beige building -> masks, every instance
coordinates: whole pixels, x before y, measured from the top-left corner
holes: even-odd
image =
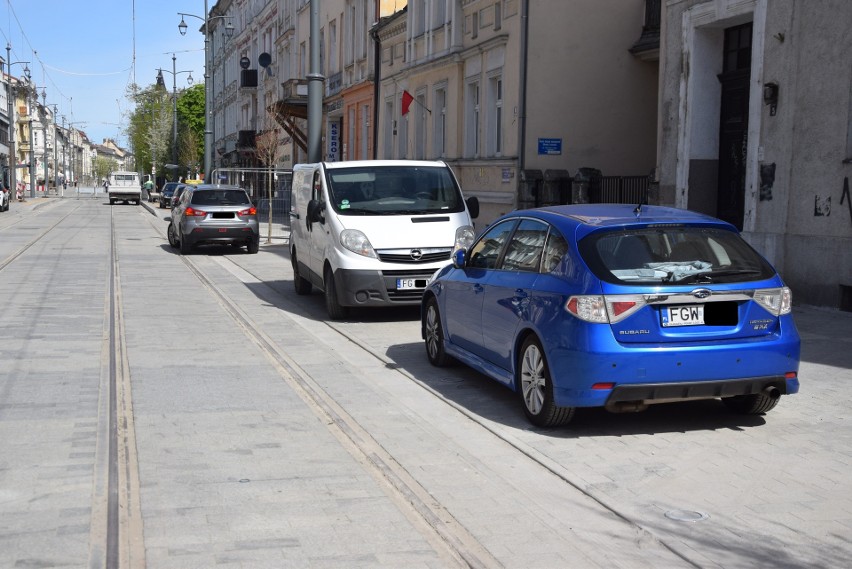
[[[646,183],[655,164],[657,75],[656,57],[630,52],[641,35],[647,0],[431,0],[325,0],[319,4],[320,73],[324,79],[322,157],[326,160],[381,158],[445,159],[455,170],[466,194],[478,196],[482,205],[481,223],[516,207],[570,201],[571,178],[581,168],[593,168],[608,176],[636,176]],[[277,128],[281,147],[276,165],[286,167],[307,159],[307,77],[310,58],[310,2],[306,0],[220,0],[211,12],[210,33],[212,52],[214,167],[259,166],[254,144],[257,133]],[[236,31],[230,39],[223,33],[228,25]],[[411,99],[403,114],[403,93]]]
[[[652,52],[630,53],[642,33],[646,4],[644,0],[502,0],[460,0],[409,0],[407,8],[383,20],[379,28],[381,56],[381,107],[378,120],[379,158],[443,158],[453,166],[467,195],[479,196],[485,221],[514,208],[571,201],[571,178],[582,168],[595,168],[607,176],[638,176],[646,180],[655,165],[656,132],[657,64]]]

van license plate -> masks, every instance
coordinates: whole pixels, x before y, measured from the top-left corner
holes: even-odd
[[[404,279],[397,279],[397,290],[408,290],[425,288],[426,284],[426,279],[421,279],[408,278]]]
[[[662,311],[662,326],[666,327],[704,325],[704,305],[698,305],[680,305],[664,307]]]

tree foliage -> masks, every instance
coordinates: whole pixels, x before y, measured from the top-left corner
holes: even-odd
[[[177,104],[178,119],[181,130],[185,127],[191,132],[195,140],[195,145],[196,149],[203,149],[204,145],[205,115],[205,88],[203,83],[194,85],[179,93]],[[183,154],[179,150],[179,155]]]
[[[171,92],[162,85],[156,83],[142,89],[135,85],[130,87],[128,97],[133,105],[129,120],[128,135],[135,156],[138,170],[149,173],[154,165],[158,176],[171,176],[176,173],[165,169],[165,164],[173,162],[172,156],[177,155],[182,169],[191,169],[197,165],[199,155],[203,146],[205,121],[204,110],[204,97],[205,93],[203,84],[194,85],[177,93],[177,116],[180,135],[176,154],[172,146],[174,111]]]

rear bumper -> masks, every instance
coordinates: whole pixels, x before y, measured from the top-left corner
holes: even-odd
[[[259,240],[259,233],[251,227],[240,226],[238,227],[197,227],[191,228],[190,232],[183,236],[188,245],[192,246],[197,244],[208,243],[230,243],[241,242],[246,243]]]
[[[720,398],[761,393],[770,388],[775,388],[782,394],[790,394],[798,392],[799,386],[798,378],[788,379],[782,376],[760,377],[714,381],[671,383],[620,385],[611,390],[606,402],[608,404],[630,401],[641,401],[647,403],[696,399]]]

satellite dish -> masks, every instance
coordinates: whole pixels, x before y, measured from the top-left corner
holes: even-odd
[[[258,55],[258,62],[261,67],[266,68],[270,65],[271,61],[271,55],[265,52]]]

